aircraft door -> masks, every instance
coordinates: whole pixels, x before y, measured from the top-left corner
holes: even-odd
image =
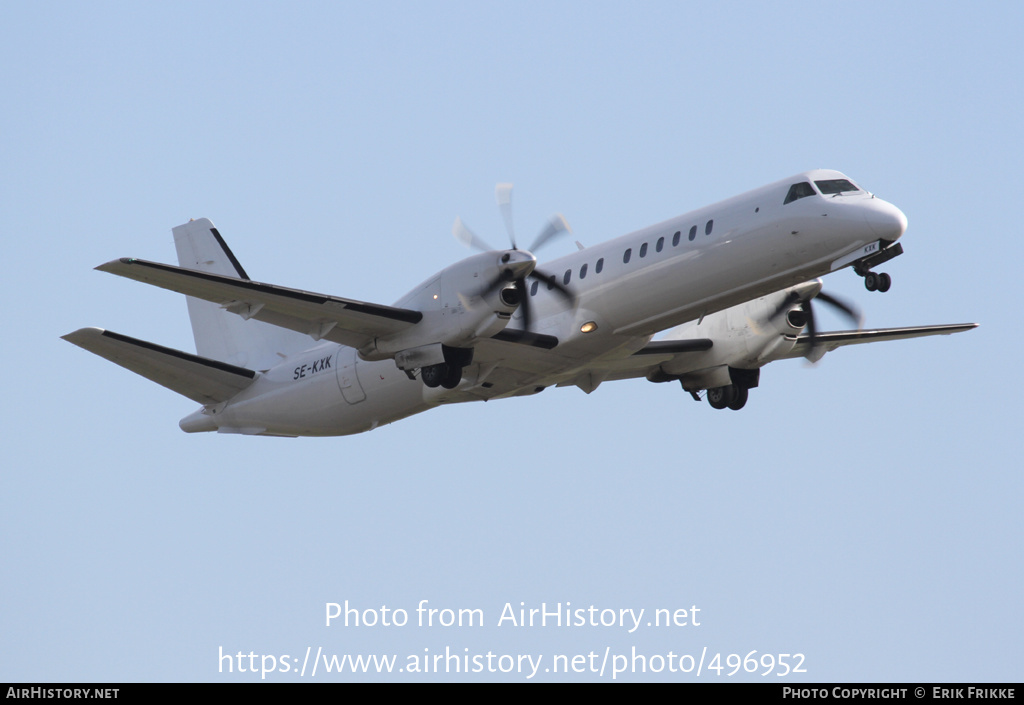
[[[366,395],[359,381],[356,369],[359,359],[355,349],[342,347],[337,356],[337,379],[343,397],[350,404],[356,404],[366,399]]]

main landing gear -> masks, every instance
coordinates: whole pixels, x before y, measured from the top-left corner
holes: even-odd
[[[442,349],[446,362],[426,366],[421,369],[421,379],[425,385],[430,388],[442,387],[446,389],[454,389],[461,382],[463,369],[471,363],[473,358],[473,348],[454,348],[443,345]]]
[[[759,368],[751,369],[745,369],[729,367],[729,376],[731,383],[724,386],[707,388],[706,398],[711,407],[715,409],[725,409],[740,410],[746,405],[750,389],[759,386]],[[697,390],[689,389],[690,394],[697,401],[701,401]]]
[[[430,388],[435,388],[441,386],[447,389],[453,389],[458,385],[461,380],[462,367],[445,363],[434,364],[421,368],[421,378],[424,384]]]
[[[739,410],[744,407],[748,399],[748,388],[737,384],[731,384],[725,386],[708,389],[706,397],[709,404],[716,409],[723,409],[728,408],[734,410]]]

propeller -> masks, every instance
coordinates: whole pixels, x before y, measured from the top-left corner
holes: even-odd
[[[816,299],[831,306],[849,319],[860,329],[863,324],[863,316],[857,308],[832,295],[821,290],[821,281],[810,282],[810,287],[801,284],[803,291],[795,290],[790,292],[783,300],[772,315],[773,319],[784,311],[791,310],[794,304],[799,304],[798,309],[803,313],[804,319],[803,324],[806,331],[809,345],[809,350],[805,357],[812,362],[817,362],[824,353],[818,353],[817,338],[817,328],[812,301]]]
[[[481,295],[486,296],[513,283],[516,291],[516,297],[525,330],[530,330],[532,322],[532,314],[526,278],[532,277],[547,285],[549,290],[553,290],[571,303],[575,301],[574,295],[552,275],[533,267],[527,275],[516,277],[511,268],[503,268],[494,280],[487,284]],[[572,231],[562,214],[553,215],[537,236],[527,251],[517,247],[511,205],[512,184],[498,183],[495,190],[496,200],[504,222],[512,250],[527,255],[535,260],[532,251],[541,248],[558,235]],[[466,246],[485,252],[495,250],[489,244],[470,230],[458,216],[453,226],[453,234],[458,241]],[[504,262],[510,262],[511,256],[506,253],[502,258]]]

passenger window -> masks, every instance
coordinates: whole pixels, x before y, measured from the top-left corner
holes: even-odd
[[[602,272],[603,268],[603,258],[600,258],[597,262],[595,266],[595,272],[599,274],[600,273]]]
[[[809,182],[801,182],[791,186],[784,202],[784,205],[804,197],[817,195]]]
[[[713,227],[713,220],[709,220],[706,224],[705,229],[705,233],[706,235],[710,235],[712,231]]]
[[[581,280],[585,278],[587,271],[588,266],[586,263],[581,266],[579,274],[579,277]]]
[[[531,286],[530,294],[531,296],[535,296],[538,290],[539,285],[539,281],[538,280],[534,280]]]
[[[673,237],[672,244],[673,247],[678,246],[680,239],[681,235],[681,231],[676,231]]]
[[[563,279],[563,284],[567,285],[569,282],[571,278],[571,269],[567,269],[564,274]]]
[[[640,248],[639,252],[639,256],[642,258],[646,256],[648,247],[647,243],[643,243]]]
[[[656,251],[660,253],[663,249],[665,237],[660,237],[657,242],[656,245]]]
[[[631,248],[627,248],[624,253],[623,259],[623,263],[627,263],[630,261],[631,253]]]
[[[695,225],[691,227],[691,228],[688,235],[688,238],[691,242],[695,239],[697,231],[697,226]]]

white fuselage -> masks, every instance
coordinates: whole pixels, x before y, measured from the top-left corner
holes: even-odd
[[[533,316],[532,332],[557,337],[558,346],[537,357],[533,374],[516,389],[496,389],[493,396],[511,396],[558,383],[596,359],[631,355],[658,332],[827,273],[850,263],[849,255],[875,242],[897,240],[906,228],[906,219],[896,207],[861,190],[825,195],[819,192],[784,203],[794,183],[847,179],[841,173],[821,170],[798,175],[543,264],[543,274],[556,277],[576,298],[572,304],[538,279],[527,280]],[[447,402],[489,398],[478,388],[472,396],[464,391],[482,381],[488,370],[468,368],[459,389],[431,389],[396,367],[394,359],[365,361],[352,348],[326,343],[291,357],[261,375],[254,384],[229,402],[185,418],[181,423],[183,430],[298,435],[345,435],[369,430]],[[451,300],[436,295],[452,281],[445,269],[396,302],[396,306],[424,310],[430,301]],[[522,328],[520,311],[508,322],[508,329]],[[445,315],[462,316],[461,305],[444,309]],[[587,322],[591,332],[580,331]]]

